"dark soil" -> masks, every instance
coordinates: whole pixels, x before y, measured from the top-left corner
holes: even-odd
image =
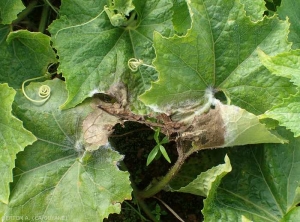
[[[111,138],[111,142],[114,146],[121,154],[125,155],[124,162],[131,175],[131,179],[139,189],[143,189],[148,186],[152,180],[165,175],[177,158],[177,153],[175,143],[171,142],[165,146],[172,163],[170,164],[161,156],[158,160],[154,160],[147,168],[146,164],[147,156],[156,144],[153,138],[154,132],[153,130],[146,126],[135,122],[126,122],[124,126],[118,125],[115,127],[115,131]],[[148,207],[150,208],[154,215],[160,214],[160,221],[170,222],[179,221],[156,197],[164,202],[186,222],[198,222],[203,221],[201,210],[203,207],[203,198],[195,195],[181,193],[160,191],[161,192],[155,195],[156,198],[150,198],[146,200]],[[139,215],[128,206],[128,203],[138,210],[135,200],[122,204],[122,212],[119,214],[112,214],[106,221],[142,221]],[[160,213],[154,211],[159,208]],[[146,217],[144,211],[140,213]]]

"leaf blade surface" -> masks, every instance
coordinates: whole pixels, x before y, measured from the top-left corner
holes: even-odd
[[[16,93],[14,89],[10,88],[7,84],[0,84],[0,98],[2,102],[0,120],[0,132],[1,137],[0,144],[0,170],[1,176],[0,191],[0,201],[7,204],[9,199],[10,192],[9,185],[13,180],[13,175],[12,171],[15,166],[15,161],[17,153],[24,150],[25,146],[32,144],[36,140],[35,136],[24,128],[21,121],[12,115],[12,104]]]
[[[156,57],[154,64],[159,73],[159,81],[152,83],[152,88],[139,97],[144,103],[156,111],[171,114],[178,112],[184,112],[190,109],[201,106],[206,102],[204,97],[207,89],[211,87],[224,92],[233,104],[255,114],[260,114],[281,102],[283,98],[296,91],[292,88],[286,90],[290,84],[286,79],[275,77],[268,72],[259,61],[256,49],[259,47],[274,54],[290,49],[290,45],[286,40],[288,32],[288,23],[281,21],[276,18],[266,18],[257,22],[253,22],[247,16],[242,5],[236,1],[225,2],[221,1],[188,1],[192,20],[192,27],[185,36],[165,37],[156,32],[154,38],[154,45],[156,52]]]
[[[11,216],[22,215],[29,218],[36,217],[44,217],[56,222],[58,217],[70,221],[82,221],[87,219],[93,221],[102,220],[112,213],[120,213],[120,202],[131,198],[131,188],[128,173],[119,170],[117,164],[124,158],[107,143],[98,149],[89,149],[90,141],[85,141],[83,123],[87,116],[94,111],[94,102],[90,100],[81,105],[69,110],[61,111],[58,107],[67,99],[67,92],[63,81],[55,79],[44,83],[31,83],[26,89],[28,95],[33,98],[40,85],[47,84],[52,88],[51,97],[43,104],[34,104],[27,100],[20,92],[17,97],[15,110],[19,117],[24,120],[24,124],[34,132],[38,139],[34,144],[28,147],[23,153],[19,155],[14,173],[14,180],[9,204],[5,216]]]
[[[206,221],[228,220],[233,221],[243,221],[242,218],[244,217],[251,221],[280,221],[293,210],[299,202],[299,185],[298,181],[299,169],[299,141],[292,136],[290,132],[283,130],[280,132],[289,139],[290,143],[282,145],[273,144],[257,145],[257,147],[239,148],[230,149],[228,154],[231,159],[233,169],[231,173],[227,174],[216,191],[204,201],[205,205],[203,212]]]
[[[2,53],[0,55],[0,82],[7,82],[11,86],[16,89],[20,89],[23,81],[32,78],[40,76],[45,75],[47,71],[47,66],[51,63],[56,63],[57,61],[56,56],[50,44],[50,37],[47,36],[41,33],[36,33],[30,32],[26,30],[22,30],[11,32],[9,30],[9,26],[4,26],[0,25],[0,49]]]
[[[167,35],[172,33],[172,1],[154,1],[133,1],[138,18],[138,22],[137,27],[133,28],[116,27],[112,26],[109,20],[103,11],[105,2],[82,4],[82,1],[78,1],[76,5],[66,2],[62,5],[61,14],[65,16],[70,16],[68,22],[63,16],[49,27],[52,35],[52,39],[60,57],[60,65],[59,69],[63,74],[66,79],[67,88],[69,93],[69,97],[63,107],[68,108],[73,107],[85,99],[96,93],[106,93],[110,94],[109,90],[111,85],[121,82],[127,85],[129,93],[128,103],[134,112],[146,113],[145,106],[135,98],[150,87],[150,82],[156,79],[156,73],[154,69],[141,66],[137,72],[132,72],[128,67],[127,63],[130,58],[142,59],[146,64],[151,65],[154,54],[154,50],[152,46],[153,31],[156,30]],[[86,12],[89,16],[82,16],[81,10]],[[73,35],[72,41],[68,36]]]

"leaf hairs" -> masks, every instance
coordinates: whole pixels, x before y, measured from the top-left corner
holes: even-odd
[[[155,68],[155,67],[150,65],[144,64],[143,60],[134,58],[130,58],[128,61],[128,66],[131,71],[136,72],[142,64],[142,66],[144,66],[148,67],[156,69]]]

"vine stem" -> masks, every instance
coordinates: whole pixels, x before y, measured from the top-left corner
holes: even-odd
[[[40,21],[38,30],[40,31],[38,32],[44,33],[46,25],[48,19],[49,9],[50,8],[48,4],[45,3],[43,7],[42,14]]]
[[[152,187],[146,190],[140,191],[138,192],[138,196],[142,198],[149,198],[153,196],[159,192],[169,183],[179,170],[181,167],[184,161],[182,158],[178,158],[176,162],[164,177]]]
[[[48,1],[50,0],[44,0],[45,3],[49,5],[54,12],[58,15],[59,15],[59,11]]]
[[[34,9],[38,2],[37,0],[35,1],[31,1],[25,9],[20,13],[19,14],[16,20],[13,21],[13,24],[17,24],[21,21]]]
[[[136,199],[137,200],[139,205],[147,216],[148,216],[148,218],[155,222],[158,222],[156,218],[152,213],[150,209],[148,207],[143,198],[141,198],[138,194],[139,191],[134,182],[133,182],[130,177],[131,185],[131,186],[133,190],[133,195]],[[121,161],[120,164],[120,168],[128,172],[129,172],[127,168],[127,167],[123,161]]]
[[[181,168],[185,160],[192,152],[184,153],[181,146],[177,143],[177,147],[178,153],[179,155],[177,160],[175,163],[164,177],[158,182],[148,189],[141,191],[138,192],[138,196],[141,198],[149,198],[153,196],[159,192],[166,187],[173,178]]]

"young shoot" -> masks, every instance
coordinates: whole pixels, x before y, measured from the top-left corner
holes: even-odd
[[[154,138],[156,142],[156,145],[149,154],[147,160],[147,165],[146,163],[147,167],[154,159],[158,159],[161,155],[162,154],[166,160],[170,163],[171,163],[171,161],[163,145],[161,144],[165,144],[169,142],[168,138],[166,135],[160,142],[159,138],[160,132],[160,128],[159,128],[155,130]]]

